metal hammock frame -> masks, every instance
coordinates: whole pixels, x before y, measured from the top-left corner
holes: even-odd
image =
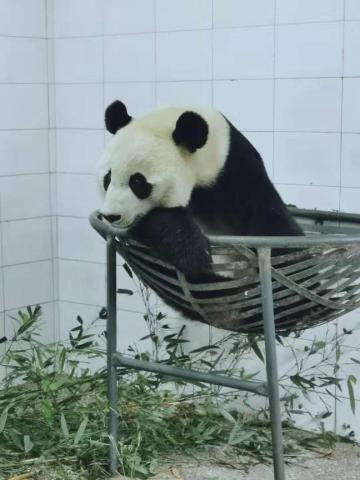
[[[332,320],[360,306],[360,215],[331,212],[304,210],[292,208],[292,212],[307,233],[307,236],[285,237],[255,237],[209,236],[211,245],[215,271],[230,276],[232,280],[209,284],[189,284],[181,272],[152,254],[148,248],[129,238],[126,230],[114,227],[95,211],[90,217],[91,226],[107,241],[107,355],[109,412],[108,427],[110,440],[109,455],[109,469],[112,474],[117,473],[118,461],[117,452],[118,428],[117,419],[118,385],[116,367],[120,366],[247,391],[268,397],[271,419],[274,480],[285,480],[281,415],[276,352],[276,335],[309,328]],[[117,353],[117,297],[116,252],[122,256],[142,282],[151,288],[166,300],[198,316],[199,320],[220,328],[246,333],[263,331],[265,343],[267,382],[247,381],[232,377],[137,360]]]

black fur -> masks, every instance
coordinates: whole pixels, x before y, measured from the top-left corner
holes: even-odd
[[[149,197],[152,191],[152,186],[141,173],[137,172],[139,173],[132,174],[129,180],[129,186],[135,195],[140,199],[145,199]]]
[[[185,146],[192,154],[198,149],[204,146],[207,140],[209,131],[207,123],[201,116],[194,112],[186,111],[178,118],[175,129],[173,133],[173,137],[175,144]]]
[[[197,280],[200,275],[205,274],[212,274],[211,258],[209,242],[195,222],[189,210],[183,207],[169,208],[158,207],[152,210],[138,221],[130,230],[131,235],[148,246],[162,258],[171,264],[180,271],[185,274],[188,280]]]
[[[110,133],[114,134],[121,128],[127,125],[133,119],[128,114],[126,107],[123,103],[117,100],[110,104],[107,108],[105,112],[105,124],[107,129]]]
[[[110,169],[104,177],[103,180],[103,187],[106,192],[111,182],[111,171]]]
[[[189,206],[190,211],[194,216],[205,228],[207,233],[232,235],[259,236],[284,235],[303,235],[302,231],[290,214],[287,208],[267,175],[261,156],[248,140],[229,122],[230,130],[230,147],[224,167],[213,186],[207,188],[201,187],[194,189]]]

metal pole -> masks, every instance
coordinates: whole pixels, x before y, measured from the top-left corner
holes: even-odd
[[[267,247],[258,248],[259,266],[259,271],[261,287],[265,342],[266,354],[266,364],[271,420],[274,475],[274,480],[285,480],[285,475],[283,451],[283,440],[281,418],[280,398],[279,393],[275,330],[274,313],[272,289],[271,262],[271,249]]]
[[[117,299],[116,270],[116,252],[115,239],[111,234],[107,238],[107,345],[108,399],[109,404],[108,427],[108,432],[110,441],[109,450],[109,470],[112,475],[117,473],[118,460],[117,453],[117,405],[118,401],[116,368],[114,364],[113,356],[117,349],[117,332],[116,303]]]
[[[252,392],[264,396],[268,396],[267,384],[263,382],[247,381],[222,375],[207,373],[186,368],[180,367],[175,367],[164,364],[139,360],[128,357],[116,352],[114,356],[114,361],[116,365],[123,366],[134,369],[153,372],[163,375],[167,375],[173,377],[182,378],[186,380],[202,382],[215,385],[219,385],[240,390]]]

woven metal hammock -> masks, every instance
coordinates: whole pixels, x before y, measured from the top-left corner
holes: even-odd
[[[206,284],[191,284],[171,265],[158,258],[145,246],[129,238],[125,230],[115,228],[94,211],[90,219],[92,225],[104,238],[110,233],[116,236],[116,249],[142,282],[153,290],[167,303],[179,309],[190,318],[194,318],[219,328],[241,332],[263,332],[261,287],[259,283],[258,248],[272,248],[271,270],[276,332],[285,334],[295,330],[300,330],[327,322],[355,309],[360,305],[360,215],[355,215],[295,209],[290,209],[307,233],[306,237],[231,237],[209,236],[215,272],[228,277],[226,281]]]

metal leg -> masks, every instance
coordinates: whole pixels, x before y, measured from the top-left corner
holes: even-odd
[[[274,480],[285,480],[285,475],[283,451],[283,440],[281,419],[280,398],[279,394],[275,331],[273,302],[271,268],[271,249],[263,247],[258,249],[259,263],[259,269],[262,297],[263,314],[266,354],[266,363],[269,397],[271,420],[274,475]]]
[[[110,409],[108,419],[108,432],[110,440],[109,453],[109,469],[111,474],[116,474],[118,465],[117,450],[117,401],[118,403],[116,369],[114,363],[113,356],[117,349],[117,339],[116,306],[117,296],[116,273],[116,254],[115,239],[112,235],[107,238],[107,361],[108,383],[108,399]]]

